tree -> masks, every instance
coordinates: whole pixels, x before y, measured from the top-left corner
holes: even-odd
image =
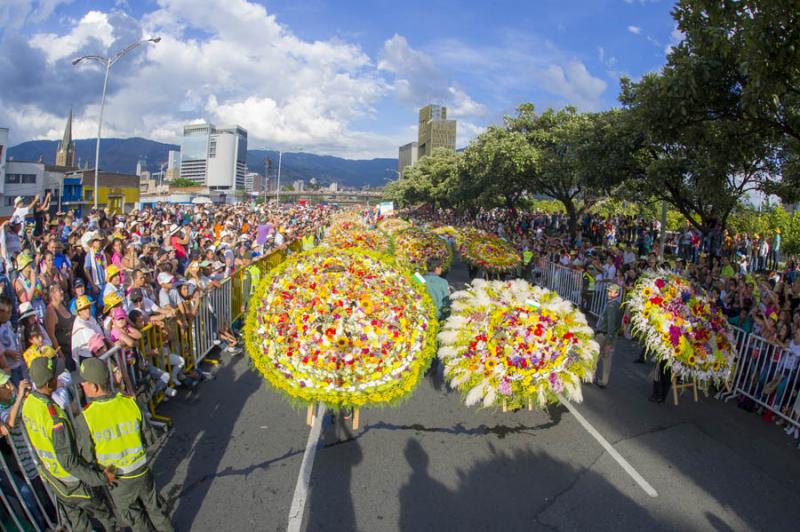
[[[648,74],[637,84],[623,79],[621,99],[627,112],[623,122],[628,131],[623,137],[630,143],[631,157],[621,168],[625,175],[629,189],[643,198],[657,197],[670,203],[701,231],[706,231],[718,224],[724,225],[729,215],[744,195],[770,181],[775,159],[767,132],[747,122],[715,116],[703,104],[691,105],[691,94],[698,83],[696,75],[702,66],[694,67],[688,63],[703,61],[686,56],[680,66],[672,63],[660,74]],[[726,80],[708,80],[708,90],[713,91]]]
[[[472,141],[465,150],[461,178],[458,189],[458,196],[469,206],[493,206],[502,205],[508,208],[516,207],[525,192],[529,189],[530,181],[529,176],[534,173],[537,162],[537,152],[523,133],[496,126],[491,126]]]
[[[800,11],[796,2],[783,0],[681,0],[673,11],[678,27],[685,35],[685,40],[669,54],[669,68],[688,73],[695,82],[680,105],[703,108],[708,116],[716,120],[735,120],[748,122],[751,128],[763,129],[775,151],[775,172],[782,180],[763,183],[764,192],[778,194],[785,202],[796,202],[799,198],[800,174],[797,170],[797,161],[800,154],[800,38]]]
[[[181,188],[193,187],[199,185],[195,181],[185,178],[177,178],[170,182],[170,185],[174,187]]]
[[[570,234],[575,237],[580,217],[605,197],[618,180],[612,172],[598,172],[592,160],[592,154],[603,151],[606,141],[604,128],[611,127],[608,115],[579,113],[571,106],[557,111],[550,109],[537,116],[533,104],[523,104],[517,108],[517,117],[506,117],[506,126],[508,130],[525,136],[530,150],[536,154],[536,164],[527,165],[526,184],[528,192],[546,195],[562,203],[567,213]]]
[[[404,178],[391,182],[384,191],[384,198],[395,201],[401,205],[428,203],[442,207],[451,207],[457,199],[458,184],[460,177],[460,167],[463,156],[459,153],[445,148],[435,148],[431,154],[421,158],[412,166],[405,169]]]

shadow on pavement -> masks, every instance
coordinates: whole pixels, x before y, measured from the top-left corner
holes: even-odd
[[[170,409],[191,409],[194,414],[190,416],[183,412],[177,412],[184,419],[191,419],[191,422],[176,426],[157,458],[154,468],[158,486],[167,486],[174,477],[178,466],[189,455],[184,484],[173,484],[163,495],[173,522],[179,524],[178,530],[191,530],[197,511],[201,506],[211,486],[213,479],[226,473],[219,466],[229,444],[234,438],[234,426],[247,399],[261,386],[262,378],[254,371],[245,371],[236,378],[233,360],[222,366],[216,374],[215,379],[187,401],[179,400],[169,403]],[[237,393],[230,393],[234,388]]]
[[[397,529],[405,531],[480,530],[534,530],[557,529],[596,530],[639,530],[668,528],[666,523],[656,521],[648,511],[622,493],[604,478],[588,469],[579,470],[544,453],[527,450],[509,453],[493,451],[493,457],[475,463],[467,470],[458,472],[458,485],[452,490],[429,475],[429,455],[415,439],[409,439],[404,450],[405,457],[412,471],[410,477],[399,491],[400,513]],[[571,496],[565,508],[560,505],[562,496],[576,488],[578,484],[592,495],[578,508],[574,508],[575,500]]]
[[[362,462],[363,454],[360,446],[347,424],[338,422],[328,427],[327,431],[353,444],[325,448],[326,460],[315,467],[315,478],[326,478],[325,482],[312,483],[307,508],[307,531],[334,530],[338,532],[349,532],[358,530],[356,520],[356,512],[352,496],[352,481],[353,469]],[[320,471],[320,465],[325,470]]]

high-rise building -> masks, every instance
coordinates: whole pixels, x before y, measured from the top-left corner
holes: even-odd
[[[434,148],[443,147],[455,150],[456,134],[456,120],[447,120],[447,107],[435,104],[431,104],[420,109],[419,114],[418,147],[418,157],[421,158],[427,155],[430,155]]]
[[[201,186],[207,186],[211,189],[244,191],[245,187],[247,144],[247,131],[239,126],[222,127],[218,128],[209,123],[184,125],[180,156],[180,177],[194,181]]]
[[[399,148],[398,164],[397,168],[401,178],[404,177],[405,168],[412,166],[418,161],[418,142],[411,142]]]
[[[75,145],[72,139],[72,109],[70,109],[63,137],[57,148],[56,158],[55,160],[56,166],[69,167],[75,167]]]
[[[261,193],[264,189],[264,176],[262,176],[256,172],[249,172],[245,174],[245,191],[248,193]]]
[[[168,155],[168,160],[166,166],[164,178],[167,181],[173,181],[180,177],[180,169],[181,165],[180,160],[180,150],[169,150]]]

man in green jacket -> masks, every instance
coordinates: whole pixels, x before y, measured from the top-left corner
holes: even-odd
[[[446,318],[450,312],[450,290],[448,282],[442,276],[442,264],[439,258],[430,258],[428,261],[428,272],[423,277],[426,289],[431,297],[436,308],[437,315],[437,319],[442,320]]]
[[[600,355],[595,384],[603,390],[607,386],[611,370],[616,340],[622,325],[623,313],[621,309],[621,291],[619,285],[612,282],[607,285],[608,300],[596,324],[596,338],[600,346]]]

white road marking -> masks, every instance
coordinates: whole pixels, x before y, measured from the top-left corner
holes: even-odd
[[[316,454],[319,444],[323,420],[325,413],[325,407],[324,403],[320,403],[317,412],[316,417],[310,430],[297,481],[290,509],[287,532],[299,532],[302,526],[311,475]]]
[[[658,497],[658,493],[633,467],[629,462],[616,451],[613,447],[576,409],[565,397],[558,395],[559,399],[564,406],[569,410],[576,419],[614,459],[650,497]]]

